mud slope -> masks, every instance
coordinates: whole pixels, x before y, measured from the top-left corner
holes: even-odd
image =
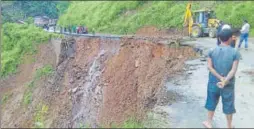
[[[2,127],[81,127],[85,126],[96,127],[107,127],[113,124],[119,124],[132,117],[142,120],[146,115],[146,111],[152,108],[157,100],[157,94],[167,78],[174,75],[174,73],[182,69],[185,60],[196,55],[191,47],[179,47],[156,43],[159,40],[149,40],[141,38],[97,38],[79,37],[77,38],[70,38],[59,41],[52,40],[54,44],[48,44],[40,48],[39,52],[35,57],[35,61],[25,63],[20,66],[20,73],[1,81],[1,91],[8,91],[11,95],[3,105]],[[51,64],[54,69],[52,74],[35,82],[35,86],[32,91],[32,100],[30,104],[25,106],[21,103],[27,90],[27,82],[30,82],[34,76],[36,70],[47,64]],[[33,57],[27,57],[28,60]]]
[[[31,81],[34,76],[37,69],[41,68],[45,65],[51,65],[55,68],[55,60],[56,62],[54,50],[51,46],[51,44],[43,44],[38,47],[38,53],[34,55],[26,55],[23,60],[23,64],[19,66],[17,74],[4,79],[0,79],[0,93],[2,97],[6,96],[6,102],[1,105],[2,107],[2,120],[1,127],[29,127],[33,126],[33,118],[37,104],[43,100],[43,96],[45,96],[45,92],[40,91],[41,89],[45,89],[46,82],[42,82],[47,78],[43,78],[41,81],[35,82],[36,89],[32,94],[32,103],[27,106],[23,105],[23,100],[26,93],[25,93],[27,89],[27,84]]]
[[[113,123],[120,123],[129,118],[130,117],[135,117],[139,119],[143,118],[147,109],[152,108],[156,101],[156,94],[157,92],[163,84],[167,76],[181,69],[184,61],[195,54],[191,47],[170,48],[169,46],[155,43],[144,39],[137,40],[137,39],[124,38],[120,39],[84,38],[80,38],[76,40],[76,51],[73,64],[72,62],[73,67],[69,74],[70,84],[72,86],[73,114],[74,127],[77,127],[79,123],[86,124],[91,124],[92,128],[99,125],[108,126]]]

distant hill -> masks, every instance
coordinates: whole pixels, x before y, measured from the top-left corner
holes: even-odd
[[[63,14],[68,7],[69,3],[68,1],[2,1],[1,3],[2,11],[1,13],[4,24],[6,22],[14,22],[18,20],[25,20],[30,17],[39,16],[47,16],[51,18],[58,18],[59,15]]]

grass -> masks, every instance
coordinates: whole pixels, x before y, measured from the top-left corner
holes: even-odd
[[[39,104],[37,107],[34,119],[34,128],[45,128],[45,115],[47,114],[48,110],[48,106],[44,104]]]
[[[140,122],[139,122],[134,118],[130,118],[126,121],[125,121],[121,127],[122,128],[144,128],[144,125]]]
[[[127,120],[121,125],[117,126],[117,124],[113,123],[111,124],[110,128],[144,128],[144,125],[140,122],[139,122],[134,118],[132,117]],[[93,128],[88,124],[87,124],[79,123],[79,128]],[[105,128],[104,126],[100,126],[97,128]]]
[[[11,93],[5,93],[2,98],[0,104],[5,104],[8,100],[13,94]]]
[[[46,77],[52,75],[53,71],[53,67],[50,65],[46,65],[41,68],[37,69],[37,70],[34,77],[33,78],[26,86],[27,86],[27,88],[24,94],[23,99],[23,103],[24,105],[28,105],[32,102],[32,98],[33,90],[35,86],[35,82],[43,77]]]
[[[118,34],[134,33],[138,29],[146,25],[152,25],[156,26],[160,28],[169,27],[181,27],[183,23],[182,24],[186,3],[188,2],[168,1],[148,1],[150,2],[142,1],[95,1],[91,2],[72,2],[65,14],[61,16],[58,23],[63,26],[76,25],[83,25],[87,26],[92,29],[93,28],[98,32],[106,32]],[[86,11],[79,11],[84,9],[85,7]],[[193,8],[196,8],[195,4]]]
[[[30,104],[32,101],[32,91],[31,90],[27,90],[24,94],[23,99],[23,104],[26,105]]]
[[[37,52],[36,47],[38,44],[45,43],[52,37],[63,37],[60,35],[55,34],[51,33],[48,33],[44,31],[40,28],[33,26],[35,25],[27,24],[7,23],[3,24],[3,30],[2,28],[3,35],[1,39],[2,41],[1,62],[1,66],[0,77],[4,77],[13,73],[15,73],[19,64],[22,63],[22,58],[23,58],[25,54],[34,54]]]
[[[42,79],[40,78],[45,77],[51,75],[53,72],[53,67],[50,65],[45,65],[45,66],[37,70],[35,76],[36,81],[38,79]]]
[[[143,123],[139,121],[133,117],[130,117],[130,118],[126,120],[126,121],[119,125],[115,123],[112,123],[110,126],[110,128],[144,128],[144,127]],[[102,126],[98,128],[106,128],[102,125]]]
[[[88,124],[79,123],[79,128],[82,128],[80,129],[85,128],[90,128],[92,127]]]
[[[226,1],[228,2],[222,2],[216,6],[215,11],[218,18],[226,22],[226,23],[230,23],[235,27],[241,27],[243,23],[243,19],[247,19],[249,22],[250,26],[254,26],[254,20],[253,13],[254,9],[252,6],[254,3],[253,1],[239,2],[232,2]],[[253,36],[254,36],[254,29],[251,29],[250,35]]]
[[[66,12],[66,13],[60,16],[58,24],[67,27],[73,25],[82,25],[86,26],[91,30],[94,28],[96,32],[110,33],[117,34],[128,34],[134,33],[140,28],[144,26],[149,25],[155,26],[159,28],[182,28],[184,15],[186,6],[188,1],[99,1],[93,2],[88,1],[84,2],[72,2]],[[218,18],[233,25],[237,27],[241,27],[243,18],[248,19],[252,27],[254,25],[254,17],[251,15],[254,10],[252,6],[254,3],[253,1],[242,2],[222,1],[202,1],[197,2],[193,2],[192,6],[192,10],[201,9],[207,7],[213,7],[216,13]],[[250,34],[254,34],[254,29],[252,29]]]

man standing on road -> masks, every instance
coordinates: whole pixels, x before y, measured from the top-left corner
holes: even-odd
[[[207,97],[205,107],[208,111],[208,116],[207,120],[203,122],[203,125],[208,128],[212,128],[212,121],[214,114],[214,112],[218,103],[220,95],[222,97],[223,111],[223,112],[226,116],[227,122],[227,126],[228,128],[232,128],[232,118],[234,113],[236,112],[235,107],[235,93],[235,77],[234,77],[237,70],[238,65],[240,56],[240,53],[235,49],[231,47],[230,48],[230,44],[232,39],[232,30],[230,29],[224,29],[219,33],[219,37],[222,43],[218,46],[212,50],[210,50],[208,60],[208,68],[210,72],[209,74],[209,78],[207,90]]]
[[[225,24],[225,23],[221,21],[219,26],[218,29],[217,34],[221,33],[219,32],[225,29],[231,29],[231,26],[227,24]],[[217,36],[217,45],[220,45],[221,43],[220,38],[219,40],[219,36]]]
[[[247,20],[244,20],[244,24],[241,29],[240,32],[241,32],[240,39],[239,43],[238,48],[240,48],[243,41],[244,39],[245,43],[245,48],[247,51],[248,47],[248,39],[249,33],[250,25],[249,25]]]

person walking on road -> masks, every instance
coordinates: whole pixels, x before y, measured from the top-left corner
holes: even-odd
[[[240,39],[239,43],[238,48],[240,48],[243,41],[244,39],[245,43],[245,48],[247,51],[248,47],[248,39],[250,26],[247,20],[244,20],[244,23],[240,31],[241,32]]]
[[[222,43],[218,46],[215,48],[210,50],[208,55],[208,59],[209,79],[207,89],[207,97],[205,107],[208,111],[208,116],[207,120],[203,122],[203,125],[208,128],[212,128],[212,122],[215,110],[219,100],[220,96],[222,97],[223,112],[226,116],[227,122],[227,126],[228,128],[232,128],[232,122],[233,114],[236,112],[235,107],[235,74],[237,70],[239,61],[240,55],[239,51],[238,51],[230,46],[230,45],[232,38],[233,33],[231,29],[224,29],[219,33],[219,37]]]

